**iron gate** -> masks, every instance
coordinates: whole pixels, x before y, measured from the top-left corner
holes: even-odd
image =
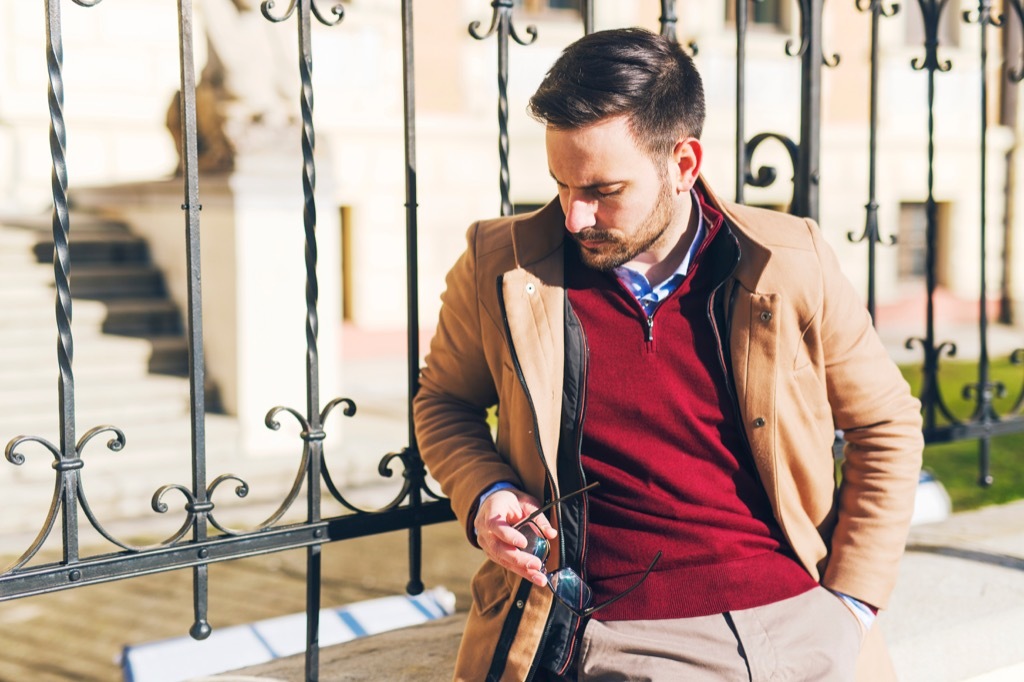
[[[420,528],[453,518],[448,502],[429,488],[410,422],[407,447],[383,458],[381,472],[400,460],[405,481],[398,495],[382,508],[368,511],[350,503],[333,480],[323,455],[324,421],[335,408],[353,416],[356,404],[342,397],[322,403],[319,389],[318,302],[311,28],[314,20],[330,27],[343,22],[343,5],[325,6],[314,0],[290,0],[284,8],[268,0],[260,8],[268,22],[295,22],[298,36],[305,261],[306,409],[277,406],[266,415],[267,427],[277,428],[280,414],[292,415],[301,427],[301,456],[295,483],[278,510],[257,528],[241,533],[218,523],[213,495],[221,485],[247,485],[231,473],[208,478],[205,448],[204,362],[200,249],[200,180],[197,164],[196,91],[192,0],[178,0],[184,211],[188,266],[188,321],[192,481],[161,486],[152,497],[154,511],[165,512],[167,494],[184,496],[186,516],[178,532],[151,547],[134,547],[110,534],[90,508],[82,484],[83,451],[96,437],[108,438],[107,448],[120,450],[126,435],[115,425],[92,426],[81,434],[76,423],[70,274],[70,225],[63,97],[62,0],[45,0],[53,201],[52,219],[59,383],[59,440],[56,444],[36,435],[19,436],[6,444],[6,459],[15,466],[24,463],[23,447],[31,442],[53,454],[56,483],[48,515],[37,538],[0,577],[0,601],[181,568],[193,570],[195,620],[189,633],[199,640],[211,633],[207,617],[208,567],[211,563],[297,548],[307,548],[306,679],[318,678],[318,615],[320,608],[320,547],[325,543],[401,529],[409,530],[409,594],[422,592]],[[1024,431],[1024,381],[1012,407],[1000,415],[992,402],[1008,388],[990,377],[986,268],[981,268],[978,330],[980,345],[977,381],[962,389],[976,401],[972,416],[959,420],[948,407],[939,386],[940,360],[956,351],[936,336],[933,300],[936,288],[937,205],[934,193],[935,79],[952,67],[941,55],[939,22],[954,20],[947,0],[917,0],[923,18],[924,52],[910,66],[926,72],[928,88],[927,287],[927,327],[923,336],[907,340],[907,346],[919,345],[924,354],[922,395],[926,440],[931,443],[968,439],[979,441],[980,482],[990,484],[989,447],[992,437]],[[732,8],[736,34],[735,196],[742,201],[747,187],[769,186],[779,173],[772,167],[753,168],[753,154],[766,141],[782,143],[793,165],[792,213],[818,218],[822,70],[838,65],[838,56],[825,57],[822,32],[823,0],[798,0],[800,35],[785,50],[800,63],[800,140],[767,131],[748,138],[745,127],[748,0],[737,0]],[[408,312],[408,385],[410,398],[416,391],[419,356],[416,125],[414,97],[412,0],[402,0],[406,237]],[[475,21],[467,29],[476,40],[497,40],[500,213],[511,214],[508,79],[511,43],[528,46],[538,34],[531,25],[522,36],[515,27],[513,0],[492,0],[489,28]],[[1006,16],[996,16],[990,1],[983,0],[960,18],[980,32],[981,212],[976,229],[984,264],[988,229],[986,164],[990,92],[988,40],[997,29],[1004,33],[1004,52],[1018,51],[1024,11],[1019,0],[1008,0]],[[869,180],[864,232],[848,240],[868,242],[868,308],[876,314],[876,245],[885,244],[879,228],[876,183],[878,114],[879,24],[896,13],[899,6],[878,0],[856,0],[857,9],[870,15]],[[83,517],[119,550],[103,555],[81,556],[78,530]],[[63,558],[56,563],[30,565],[59,519]],[[661,33],[676,38],[678,20],[674,0],[661,0]],[[1007,67],[1000,90],[1014,98],[1016,85],[1024,76],[1024,65]],[[283,525],[280,520],[305,489],[306,520]],[[324,518],[321,511],[321,487],[348,510],[345,514]],[[594,31],[594,3],[584,0],[578,4],[583,31]],[[1011,363],[1024,365],[1024,348],[1012,352]],[[102,0],[71,0],[86,9]]]

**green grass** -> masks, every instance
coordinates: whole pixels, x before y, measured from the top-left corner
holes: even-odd
[[[969,440],[926,446],[924,453],[924,467],[933,472],[949,493],[955,512],[1024,498],[1024,432],[990,439],[990,472],[995,480],[990,487],[979,486],[979,441]],[[965,385],[977,382],[977,362],[944,360],[939,367],[939,381],[942,396],[947,406],[956,418],[967,421],[974,409],[974,398],[963,398],[962,391]],[[1011,364],[1004,359],[991,362],[991,381],[1001,381],[1006,387],[1006,396],[994,399],[994,407],[998,414],[1005,415],[1011,410],[1024,385],[1024,367]],[[900,367],[915,395],[920,395],[922,372],[920,365]],[[939,417],[939,425],[945,424],[945,420]]]

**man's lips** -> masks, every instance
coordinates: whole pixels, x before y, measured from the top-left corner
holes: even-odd
[[[595,250],[600,248],[605,244],[612,243],[614,240],[602,235],[589,234],[589,235],[578,234],[573,236],[579,245],[590,250]]]

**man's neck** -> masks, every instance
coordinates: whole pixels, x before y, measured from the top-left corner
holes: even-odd
[[[679,220],[685,227],[672,244],[673,235],[666,232],[664,245],[659,245],[623,265],[645,276],[650,284],[656,285],[662,282],[674,273],[685,257],[697,234],[700,215],[691,193],[687,193],[686,203],[681,206]]]

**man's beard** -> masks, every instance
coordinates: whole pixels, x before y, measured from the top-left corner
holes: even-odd
[[[610,271],[632,260],[642,253],[646,252],[662,238],[676,216],[675,209],[669,183],[663,180],[658,198],[650,213],[645,217],[632,237],[622,239],[603,229],[589,228],[572,235],[578,244],[581,261],[590,268],[604,272]],[[603,248],[597,251],[586,248],[579,242],[601,243]]]

